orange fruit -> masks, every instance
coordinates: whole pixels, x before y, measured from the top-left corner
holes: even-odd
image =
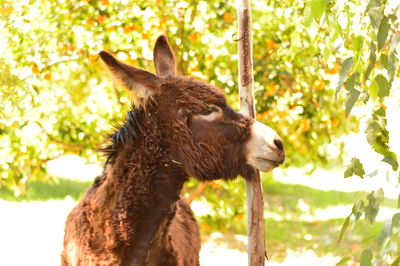
[[[330,68],[326,69],[326,72],[329,74],[333,74],[331,75],[339,73],[339,71],[340,67],[338,63],[334,62],[332,67],[328,67]]]
[[[228,23],[232,23],[234,19],[232,13],[228,13],[230,12],[226,13],[223,15],[223,20]]]
[[[39,74],[40,72],[40,71],[36,63],[34,63],[34,65],[32,67],[32,72],[35,74]]]
[[[307,147],[303,145],[303,146],[300,147],[299,150],[300,153],[303,154],[307,153]]]
[[[44,79],[49,80],[53,79],[52,78],[52,77],[51,73],[47,73],[44,75]]]
[[[116,30],[116,27],[114,26],[113,26],[106,28],[107,33],[108,32],[111,32]]]
[[[211,229],[211,226],[205,223],[203,224],[201,224],[201,226],[202,230],[207,231]]]
[[[145,33],[142,34],[142,39],[144,39],[148,40],[149,38],[149,34]]]
[[[324,86],[325,88],[325,82],[323,80],[317,79],[319,80],[315,80],[314,83],[314,88],[317,90],[323,90]]]
[[[123,29],[124,33],[127,34],[131,32],[132,32],[131,27],[129,26],[124,26]]]
[[[191,43],[195,43],[199,38],[200,37],[199,33],[193,33],[188,36],[189,40]]]
[[[98,15],[97,14],[96,19],[99,24],[103,24],[107,18],[106,16],[102,15]]]
[[[276,85],[274,84],[268,84],[267,87],[267,89],[270,94],[271,95],[275,94],[277,91]]]
[[[164,16],[162,18],[161,16],[160,23],[160,24],[164,24],[168,21],[168,17]]]
[[[334,126],[338,125],[340,122],[338,119],[332,119],[331,121],[331,125]]]
[[[93,26],[94,22],[95,21],[91,18],[90,18],[86,20],[86,25],[91,26]]]
[[[301,120],[299,128],[303,131],[308,131],[310,128],[310,121],[305,119],[306,120]]]
[[[242,220],[244,218],[244,214],[240,213],[238,214],[235,215],[235,216],[238,220]]]
[[[275,40],[270,39],[268,40],[267,41],[267,49],[270,50],[274,49],[276,45],[277,44],[273,41]]]

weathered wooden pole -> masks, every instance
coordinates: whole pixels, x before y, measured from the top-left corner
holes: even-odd
[[[253,87],[253,70],[252,47],[252,30],[251,15],[250,0],[237,0],[238,25],[238,29],[239,79],[240,111],[244,114],[255,118],[254,90]],[[247,217],[248,223],[247,231],[248,239],[248,265],[255,266],[265,265],[265,259],[266,255],[264,238],[263,197],[259,171],[256,171],[255,178],[251,181],[246,181],[247,209],[248,213]]]

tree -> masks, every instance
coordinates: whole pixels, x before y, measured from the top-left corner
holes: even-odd
[[[244,0],[238,2],[237,12],[238,14],[238,33],[240,37],[238,41],[238,58],[240,108],[241,112],[253,118],[256,116],[255,112],[253,78],[253,57],[252,47],[253,43],[252,36],[252,22],[250,1]],[[248,257],[248,265],[258,266],[259,265],[265,265],[265,259],[266,255],[264,234],[265,236],[264,223],[264,204],[259,170],[255,170],[253,180],[245,180],[247,200],[247,215]]]
[[[359,20],[350,20],[346,35],[351,37],[351,44],[346,48],[354,53],[343,61],[336,93],[340,91],[343,84],[347,92],[346,97],[346,115],[349,115],[354,105],[358,101],[364,104],[366,108],[370,108],[371,116],[366,123],[366,137],[373,150],[383,156],[381,160],[389,165],[393,171],[397,171],[399,166],[397,155],[390,149],[389,140],[390,133],[387,128],[385,99],[391,96],[390,92],[396,75],[398,62],[398,51],[397,47],[400,40],[400,34],[398,30],[400,23],[399,15],[400,6],[387,1],[373,0],[364,6],[365,14],[358,14]],[[400,261],[399,251],[400,231],[400,213],[395,213],[392,218],[386,222],[380,234],[372,244],[370,248],[363,251],[360,258],[361,265],[382,264],[397,265]],[[366,199],[355,202],[352,211],[343,224],[339,240],[343,237],[351,222],[357,222],[363,213],[366,221],[373,224],[379,211],[379,207],[384,198],[384,191],[378,188],[368,195]],[[354,174],[364,178],[365,174],[362,164],[358,158],[353,158],[343,176],[348,177]],[[351,28],[361,22],[364,27],[362,31],[356,32]],[[328,17],[337,15],[340,11],[333,8]],[[361,64],[365,60],[369,64]],[[400,195],[398,207],[400,206]],[[368,106],[369,102],[372,107]]]
[[[400,5],[392,1],[373,0],[361,3],[344,3],[325,1],[309,0],[304,8],[305,26],[309,33],[314,34],[314,44],[324,43],[329,39],[328,45],[321,50],[329,65],[329,58],[334,56],[336,62],[341,62],[341,67],[335,93],[336,99],[344,86],[346,92],[345,113],[347,120],[354,106],[358,104],[359,108],[367,109],[370,114],[370,118],[365,125],[365,132],[367,140],[373,150],[382,156],[382,161],[390,165],[393,171],[398,171],[399,164],[396,153],[391,150],[389,142],[390,133],[387,128],[386,111],[385,101],[394,95],[390,93],[397,73],[400,33],[398,29],[400,25]],[[371,248],[365,249],[360,256],[361,265],[371,265],[371,263],[382,265],[397,265],[400,261],[398,244],[400,240],[400,213],[396,213],[391,220],[386,222],[380,234],[372,243]],[[357,223],[363,214],[366,221],[373,224],[384,198],[384,191],[378,187],[365,198],[355,203],[350,214],[345,220],[340,233],[339,241],[343,238],[352,223]],[[353,175],[357,175],[362,178],[366,177],[362,162],[357,158],[353,158],[344,173],[345,178]],[[343,262],[350,258],[344,258]],[[359,114],[356,119],[360,119]]]
[[[29,182],[46,179],[46,162],[65,153],[76,153],[93,162],[103,159],[95,150],[104,140],[104,136],[111,131],[112,121],[121,121],[129,102],[128,94],[112,85],[104,76],[104,68],[97,58],[97,52],[101,49],[111,50],[121,59],[144,68],[151,69],[150,51],[155,38],[164,31],[169,35],[178,59],[181,72],[205,79],[224,89],[232,105],[237,106],[237,91],[236,44],[232,35],[237,31],[234,22],[234,3],[226,2],[207,3],[194,1],[135,1],[125,4],[94,0],[89,1],[41,2],[34,2],[28,6],[23,2],[3,1],[1,5],[1,35],[5,44],[0,56],[0,68],[9,70],[9,75],[2,76],[1,85],[2,104],[0,142],[3,147],[0,164],[3,170],[0,184],[19,192]],[[286,3],[271,2],[271,9],[263,2],[257,3],[264,7],[254,11],[254,53],[255,93],[257,104],[258,119],[271,125],[284,137],[288,154],[288,165],[308,162],[323,163],[332,159],[327,151],[327,146],[335,137],[355,128],[356,123],[342,123],[343,110],[340,99],[332,103],[333,92],[328,89],[330,73],[336,73],[338,67],[326,67],[322,59],[320,50],[314,50],[311,37],[304,31],[295,30],[302,19],[302,1],[291,1]],[[320,75],[319,68],[325,69],[328,74]],[[281,10],[279,17],[273,10]]]
[[[167,33],[177,54],[181,73],[193,75],[206,80],[224,89],[231,104],[237,107],[237,72],[235,11],[234,2],[219,1],[211,3],[204,1],[163,1],[157,0],[116,2],[108,0],[68,1],[60,3],[53,1],[6,1],[0,3],[0,38],[3,48],[0,52],[0,169],[0,185],[21,194],[30,182],[49,179],[46,170],[46,162],[67,153],[75,153],[95,163],[105,159],[94,150],[100,146],[116,121],[121,121],[130,101],[128,94],[110,83],[97,56],[98,50],[105,49],[115,53],[120,60],[151,70],[151,47],[159,33]],[[352,109],[372,106],[370,119],[365,125],[369,142],[373,148],[394,171],[398,171],[398,161],[395,151],[390,149],[390,138],[394,134],[386,128],[386,101],[393,97],[393,82],[398,77],[399,9],[396,1],[373,0],[369,1],[290,0],[286,1],[256,1],[253,8],[254,72],[257,119],[271,125],[283,138],[288,156],[286,165],[311,165],[311,169],[320,165],[341,164],[343,143],[336,143],[339,136],[358,129],[359,121]],[[212,203],[215,223],[220,229],[243,225],[225,222],[240,219],[244,211],[243,201],[229,193],[243,193],[242,184],[213,182],[209,186],[216,189],[207,191],[207,200]],[[395,262],[398,258],[398,214],[385,226],[374,244],[377,248],[367,249],[361,257],[364,262],[373,257],[376,262]],[[362,213],[372,224],[378,210],[382,192],[378,189],[365,198],[356,203],[342,230],[346,232],[350,224],[359,221]],[[362,162],[354,157],[344,175],[364,175]],[[221,197],[230,198],[230,206],[226,207],[220,201]],[[191,180],[188,191],[199,184]],[[332,146],[339,151],[332,154]]]

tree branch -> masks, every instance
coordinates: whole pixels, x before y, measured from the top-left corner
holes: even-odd
[[[254,89],[253,88],[253,70],[252,47],[252,32],[250,0],[238,0],[238,5],[237,9],[238,15],[238,35],[241,37],[238,41],[239,65],[239,85],[240,107],[241,112],[255,119]],[[263,204],[264,206],[259,170],[254,170],[255,174],[251,181],[246,181],[247,208],[248,214],[247,218],[248,224],[247,232],[248,238],[248,265],[255,266],[261,266],[265,265],[265,259],[266,255],[264,239],[264,229]]]
[[[36,121],[34,122],[39,126],[42,131],[49,139],[51,141],[61,145],[69,150],[76,150],[80,151],[84,149],[86,149],[86,147],[82,145],[76,144],[67,143],[61,140],[56,139],[56,138],[46,131],[40,122]]]

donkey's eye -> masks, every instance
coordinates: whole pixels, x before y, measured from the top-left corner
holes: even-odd
[[[209,105],[207,109],[204,110],[196,115],[193,116],[193,118],[197,118],[209,121],[213,121],[222,117],[223,111],[222,113],[222,108],[216,105]]]
[[[213,106],[210,106],[209,108],[201,112],[200,111],[200,115],[209,115],[215,112],[218,112],[218,109]]]
[[[201,115],[206,116],[210,115],[214,113],[218,113],[222,111],[221,107],[217,106],[218,105],[210,104],[212,105],[208,105],[206,109],[199,113]]]

